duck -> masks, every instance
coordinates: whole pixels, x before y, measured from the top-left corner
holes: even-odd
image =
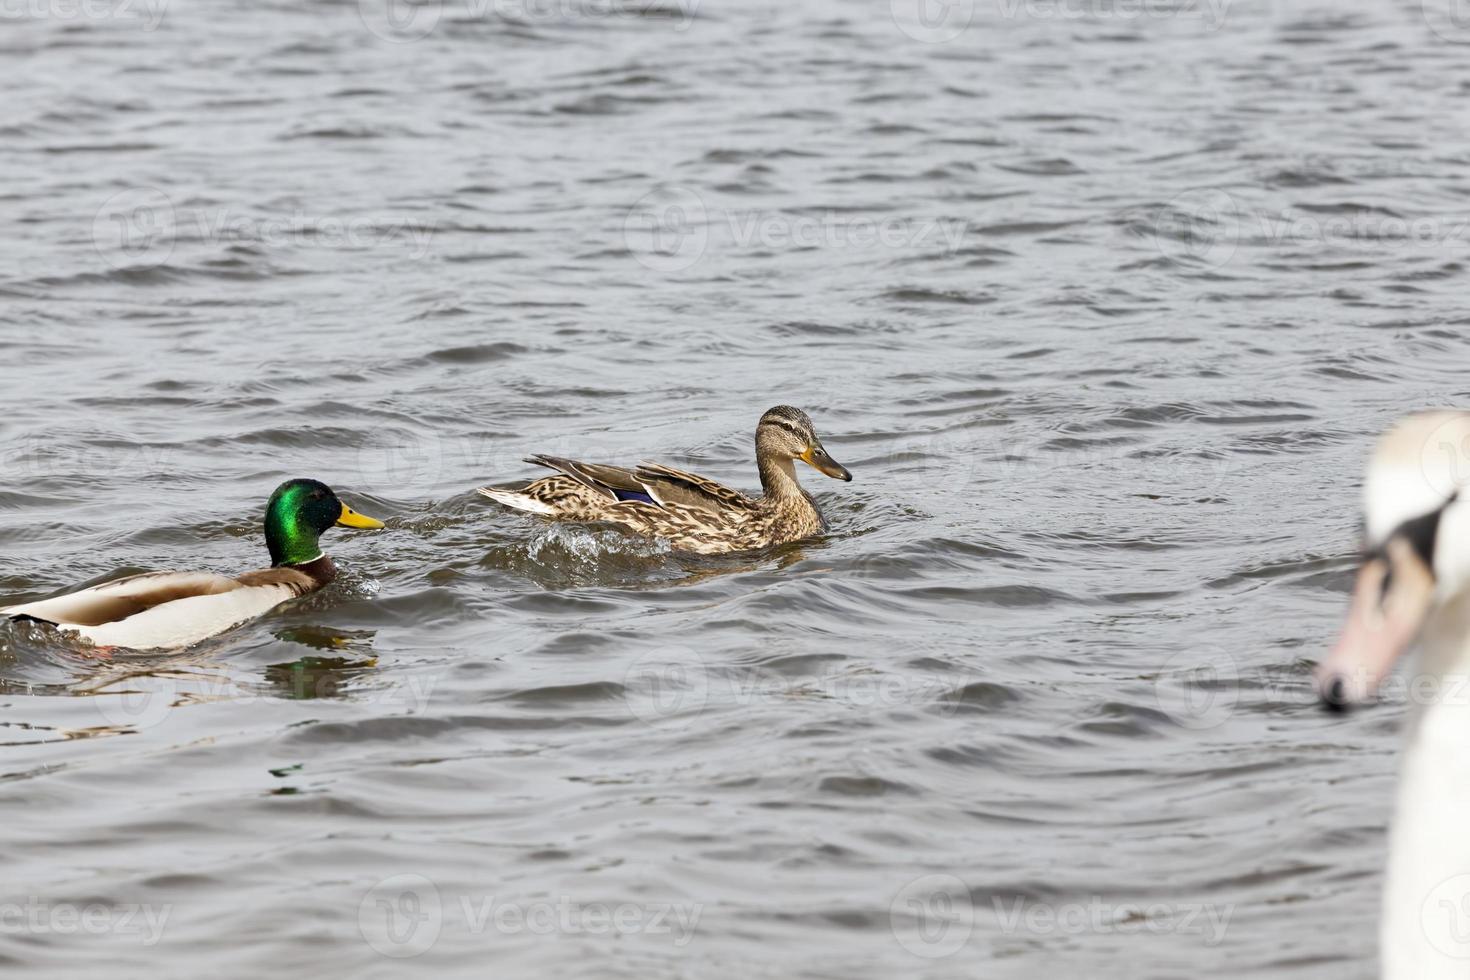
[[[763,492],[758,498],[699,475],[653,462],[630,467],[590,463],[546,455],[532,455],[524,461],[558,471],[517,489],[498,486],[479,487],[477,492],[509,508],[559,521],[612,524],[640,536],[664,540],[672,549],[710,555],[758,549],[813,537],[826,532],[828,526],[814,499],[798,483],[794,464],[798,459],[830,478],[851,482],[852,474],[828,454],[806,412],[781,404],[763,413],[755,430],[756,463]]]
[[[292,479],[281,484],[268,500],[263,528],[272,566],[232,577],[207,571],[154,571],[128,576],[42,600],[0,607],[0,615],[14,621],[31,621],[46,624],[90,642],[99,649],[157,650],[189,647],[263,615],[284,602],[322,589],[338,575],[336,566],[320,547],[319,536],[336,525],[369,530],[384,528],[384,523],[351,510],[326,484],[310,479]]]
[[[1381,976],[1387,980],[1463,980],[1470,968],[1470,840],[1464,825],[1470,810],[1470,495],[1463,491],[1470,478],[1470,413],[1459,411],[1417,413],[1391,428],[1377,443],[1364,480],[1364,547],[1340,639],[1315,670],[1315,686],[1325,706],[1338,712],[1371,699],[1401,656],[1409,655],[1408,677],[1395,688],[1409,700],[1389,844],[1379,929]]]

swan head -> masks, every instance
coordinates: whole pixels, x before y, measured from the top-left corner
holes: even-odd
[[[1436,609],[1470,588],[1470,412],[1436,411],[1409,416],[1381,438],[1372,457],[1364,486],[1364,543],[1346,624],[1337,645],[1316,670],[1318,694],[1327,707],[1341,709],[1370,698],[1399,657],[1413,645]]]

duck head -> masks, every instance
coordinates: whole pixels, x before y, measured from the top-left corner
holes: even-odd
[[[270,497],[266,510],[265,531],[273,566],[307,564],[322,557],[318,536],[334,526],[343,526],[367,529],[384,528],[383,522],[357,513],[340,501],[332,489],[319,481],[308,479],[293,479],[281,484]]]
[[[756,433],[757,458],[788,462],[799,459],[829,477],[851,482],[851,473],[828,454],[816,433],[811,419],[801,410],[785,405],[774,407],[766,411],[759,421]]]

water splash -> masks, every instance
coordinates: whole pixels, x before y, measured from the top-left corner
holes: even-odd
[[[558,554],[567,556],[582,564],[593,564],[609,556],[656,557],[670,554],[673,548],[664,540],[635,537],[609,529],[595,530],[574,525],[552,524],[530,541],[528,548],[528,555],[535,560],[555,559]]]
[[[508,563],[543,586],[584,585],[628,586],[677,579],[685,573],[673,559],[674,551],[666,541],[632,536],[617,530],[553,523],[526,542],[519,560],[513,555]]]

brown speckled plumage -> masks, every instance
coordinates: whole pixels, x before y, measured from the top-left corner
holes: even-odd
[[[756,432],[757,463],[764,493],[756,498],[693,473],[651,463],[625,468],[538,455],[526,460],[560,471],[517,490],[485,486],[479,492],[507,506],[559,520],[614,523],[638,534],[664,539],[677,549],[710,554],[756,549],[810,537],[826,531],[826,523],[811,496],[797,482],[792,461],[799,458],[832,477],[850,481],[850,474],[826,454],[808,416],[794,408],[779,405],[763,415]]]

